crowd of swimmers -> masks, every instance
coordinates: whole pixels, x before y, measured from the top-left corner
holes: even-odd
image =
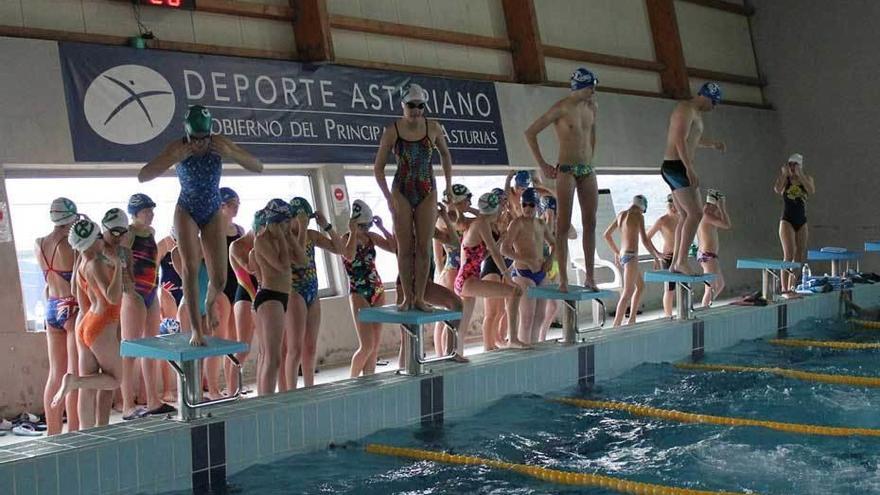
[[[182,192],[173,213],[172,234],[159,239],[151,226],[157,205],[145,193],[132,195],[125,210],[114,207],[94,222],[65,197],[51,202],[50,215],[55,228],[35,245],[46,280],[49,375],[43,397],[49,434],[61,433],[65,411],[69,431],[107,423],[114,406],[128,419],[172,412],[176,393],[171,369],[155,360],[120,357],[119,341],[180,332],[189,333],[191,345],[204,345],[206,334],[246,342],[255,350],[258,396],[296,388],[300,371],[306,387],[313,385],[321,310],[315,259],[316,248],[341,257],[349,278],[349,300],[360,344],[349,366],[352,377],[374,373],[379,351],[381,324],[359,322],[358,310],[386,305],[385,286],[376,269],[376,249],[395,253],[398,265],[396,308],[401,311],[461,310],[461,333],[471,328],[476,302],[483,300],[482,342],[485,350],[526,347],[544,340],[558,310],[556,301],[525,297],[530,287],[546,285],[569,291],[568,242],[578,237],[571,220],[575,194],[581,210],[581,236],[585,266],[584,290],[596,290],[594,265],[598,190],[593,164],[598,116],[595,74],[581,67],[571,75],[571,92],[530,125],[524,135],[540,172],[511,171],[499,186],[478,196],[453,180],[452,157],[439,122],[426,117],[427,91],[415,83],[401,89],[402,116],[384,127],[374,166],[376,180],[392,214],[387,224],[362,200],[353,201],[348,226],[340,230],[302,197],[269,200],[246,228],[234,223],[240,200],[233,189],[219,186],[223,160],[236,162],[251,172],[262,172],[262,162],[224,136],[211,133],[212,115],[204,106],[190,106],[184,120],[184,133],[142,168],[137,179],[148,182],[175,166]],[[603,234],[624,277],[614,325],[635,322],[644,285],[638,267],[640,242],[660,268],[693,275],[687,256],[698,234],[697,260],[704,272],[718,275],[707,287],[703,301],[707,305],[723,291],[717,230],[732,227],[724,193],[709,188],[704,204],[695,167],[695,153],[699,146],[725,151],[724,143],[703,138],[703,115],[721,102],[721,87],[707,82],[692,99],[678,103],[671,116],[661,175],[671,189],[664,214],[646,231],[647,198],[636,194],[630,207],[620,212]],[[779,228],[785,260],[803,260],[807,238],[805,199],[815,191],[812,179],[803,173],[803,157],[796,154],[782,168],[774,188],[786,204]],[[206,396],[214,399],[240,387],[231,366],[214,357],[204,364]],[[434,352],[464,361],[464,338],[456,339],[444,324],[434,327]],[[558,141],[558,155],[553,166],[538,145],[538,134],[552,125]],[[444,176],[444,191],[439,192],[434,173],[436,151]],[[390,187],[384,174],[390,153],[398,165]],[[664,312],[672,314],[672,288],[664,294]],[[658,250],[651,240],[660,233],[663,247]],[[791,291],[793,280],[786,278],[782,288]],[[246,352],[236,357],[243,363],[250,355]]]

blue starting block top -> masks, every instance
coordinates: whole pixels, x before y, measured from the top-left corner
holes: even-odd
[[[663,271],[649,271],[644,274],[644,282],[666,282],[689,283],[709,282],[716,278],[716,274],[711,274],[689,275],[662,270]]]
[[[809,250],[807,257],[808,261],[834,261],[855,260],[862,257],[862,253],[850,251],[840,252],[829,252],[818,250]]]
[[[393,305],[374,308],[364,308],[359,311],[358,318],[361,322],[370,323],[406,324],[417,325],[439,322],[459,320],[462,318],[462,313],[458,311],[451,311],[443,309],[438,309],[431,312],[425,312],[414,310],[404,311],[400,311]]]
[[[572,285],[568,285],[568,292],[561,292],[557,286],[550,286],[530,287],[527,293],[529,298],[536,299],[544,299],[576,301],[603,299],[609,298],[614,296],[614,292],[606,290],[592,291],[582,286]]]
[[[865,243],[864,247],[865,251],[870,252],[875,252],[880,251],[880,241],[870,241]]]
[[[191,333],[179,333],[141,339],[121,341],[120,352],[122,357],[147,358],[181,362],[244,352],[248,350],[248,344],[241,342],[227,340],[209,336],[204,337],[206,346],[191,346],[189,342]]]
[[[735,266],[739,269],[758,269],[781,270],[796,269],[801,267],[801,263],[778,260],[759,258],[743,258],[737,260],[737,265]]]

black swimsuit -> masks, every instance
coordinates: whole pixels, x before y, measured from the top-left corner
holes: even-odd
[[[181,278],[172,265],[172,258],[170,250],[163,257],[160,261],[161,274],[160,279],[162,286],[170,285],[169,291],[174,298],[178,306],[180,305],[183,295]]]
[[[792,225],[796,233],[807,223],[805,208],[807,193],[801,184],[792,184],[791,180],[787,178],[786,186],[782,193],[784,204],[782,219]]]
[[[233,236],[226,236],[227,246],[227,274],[225,286],[223,291],[231,305],[235,303],[236,297],[236,292],[238,288],[238,282],[234,271],[228,257],[229,250],[231,243],[238,239],[243,235],[240,229],[236,224],[235,228],[237,233]]]

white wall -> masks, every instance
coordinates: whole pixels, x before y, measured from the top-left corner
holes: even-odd
[[[817,193],[808,200],[807,215],[810,223],[811,247],[838,245],[859,249],[865,240],[880,238],[880,225],[874,201],[880,188],[880,175],[877,168],[880,144],[877,138],[880,120],[876,107],[880,97],[880,66],[877,62],[877,20],[880,16],[880,3],[870,0],[853,0],[845,2],[824,2],[817,0],[755,0],[756,14],[753,20],[758,58],[769,85],[766,89],[770,99],[779,110],[785,152],[769,165],[778,169],[789,153],[797,151],[805,155],[805,171],[815,177]],[[880,271],[880,257],[868,255],[863,266]]]
[[[680,34],[686,62],[689,67],[730,73],[747,76],[757,76],[757,68],[754,58],[747,17],[741,15],[680,0],[675,0],[675,7]]]

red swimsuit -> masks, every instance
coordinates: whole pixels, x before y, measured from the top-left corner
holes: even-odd
[[[487,251],[486,245],[481,241],[480,244],[473,246],[462,246],[463,255],[462,259],[466,261],[460,265],[459,270],[454,283],[454,290],[456,294],[460,296],[465,282],[469,279],[475,277],[480,278],[481,264],[486,255]]]

